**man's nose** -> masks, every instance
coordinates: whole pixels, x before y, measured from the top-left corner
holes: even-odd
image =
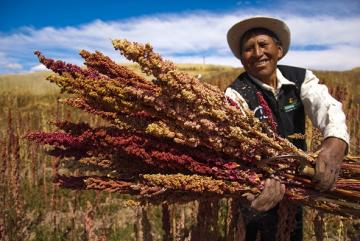
[[[255,57],[259,57],[263,55],[263,49],[259,46],[255,46],[254,51],[254,55]]]

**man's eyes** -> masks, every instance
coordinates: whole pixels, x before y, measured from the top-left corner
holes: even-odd
[[[247,52],[252,50],[255,49],[255,46],[248,46],[250,47],[246,47],[245,46],[244,51],[248,51]],[[268,43],[264,43],[266,42],[262,43],[259,43],[259,47],[264,48],[268,46],[270,44]]]

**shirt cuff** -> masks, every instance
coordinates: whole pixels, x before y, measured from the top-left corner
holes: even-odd
[[[345,130],[347,130],[346,126],[337,126],[329,125],[331,126],[327,126],[324,131],[324,139],[328,138],[329,137],[335,137],[340,139],[346,142],[347,146],[349,146],[350,141],[350,137],[347,131]]]

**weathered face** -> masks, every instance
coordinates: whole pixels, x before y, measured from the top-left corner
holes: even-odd
[[[276,76],[276,69],[278,60],[282,57],[283,53],[283,49],[280,45],[276,43],[272,37],[265,33],[253,33],[248,36],[246,36],[242,42],[241,61],[246,71],[253,76],[261,81],[265,82],[275,74]]]

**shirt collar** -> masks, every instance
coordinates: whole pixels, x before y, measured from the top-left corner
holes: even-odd
[[[277,79],[277,89],[275,89],[272,87],[268,85],[257,79],[249,74],[248,74],[253,81],[262,88],[266,90],[270,91],[274,93],[279,91],[281,89],[282,85],[295,85],[295,83],[290,81],[284,77],[279,69],[277,67],[276,71]]]

